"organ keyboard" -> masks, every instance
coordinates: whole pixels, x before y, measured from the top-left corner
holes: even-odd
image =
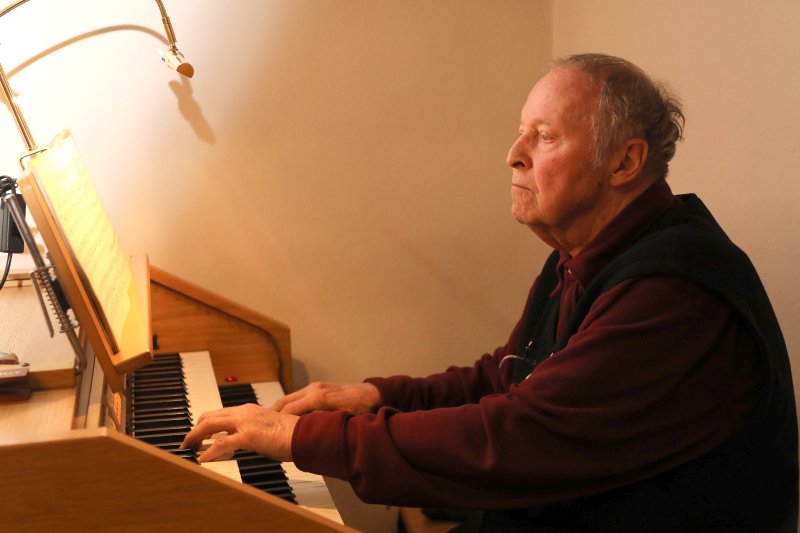
[[[133,399],[128,410],[128,431],[133,436],[178,456],[196,463],[196,452],[178,448],[185,435],[200,415],[205,412],[247,403],[269,406],[282,396],[283,392],[278,382],[216,386],[210,356],[206,351],[157,356],[154,362],[132,373],[130,388]],[[232,459],[203,463],[201,467],[218,473],[238,482],[243,482],[265,492],[282,498],[336,522],[341,523],[341,518],[321,476],[300,471],[292,462],[276,463],[251,452],[238,451]]]
[[[152,331],[157,354],[153,362],[127,374],[125,392],[114,393],[106,387],[100,365],[90,364],[76,384],[65,373],[37,364],[35,354],[18,352],[21,360],[31,362],[29,378],[20,385],[36,388],[29,402],[0,404],[0,479],[5,480],[0,506],[3,532],[73,529],[114,529],[163,531],[196,527],[238,530],[268,529],[278,531],[347,531],[321,477],[299,471],[292,463],[273,464],[265,469],[284,472],[288,485],[272,494],[263,490],[281,485],[264,473],[263,459],[240,454],[237,460],[192,464],[193,451],[170,451],[201,412],[221,408],[229,395],[240,396],[225,380],[231,378],[263,405],[271,405],[291,383],[291,360],[287,327],[159,270],[151,268]],[[13,317],[27,330],[43,330],[43,322],[32,305],[29,315]],[[175,383],[163,370],[167,360],[180,360],[184,383]],[[175,414],[165,427],[156,412],[165,403],[175,406]],[[30,291],[30,287],[8,287],[0,292],[0,310],[7,302],[10,290]],[[21,341],[18,346],[43,346],[42,342]],[[63,350],[63,338],[50,340]],[[136,374],[149,377],[139,383]]]

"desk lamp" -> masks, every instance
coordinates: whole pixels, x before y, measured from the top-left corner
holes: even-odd
[[[185,61],[184,55],[177,48],[176,39],[172,25],[161,0],[156,0],[161,16],[169,46],[168,50],[162,55],[162,60],[168,67],[189,78],[193,77],[194,71],[193,65]],[[28,150],[20,159],[20,164],[25,158],[44,150],[37,147],[25,120],[15,101],[13,93],[2,65],[0,63],[0,83],[11,108],[15,120]],[[0,10],[0,18],[23,4],[30,0],[19,0]]]
[[[16,193],[16,181],[4,176],[0,188],[1,204],[3,215],[2,220],[14,221],[16,228],[9,222],[4,223],[3,231],[17,232],[31,254],[35,267],[31,275],[36,294],[45,316],[50,335],[54,337],[54,331],[47,305],[51,308],[53,313],[60,324],[60,332],[66,333],[77,357],[75,368],[76,374],[81,372],[85,365],[82,346],[74,329],[79,325],[67,313],[69,306],[56,278],[54,267],[45,261],[25,220],[25,208],[21,194]],[[21,167],[25,170],[24,160],[48,149],[36,144],[22,113],[15,101],[13,93],[2,65],[0,65],[0,84],[7,99],[16,123],[27,149],[19,159]],[[192,65],[185,61],[183,54],[178,50],[174,31],[162,1],[156,0],[162,19],[169,47],[161,57],[165,64],[182,75],[191,78],[195,72]],[[0,10],[0,18],[25,3],[30,0],[19,0]],[[12,253],[23,252],[21,244],[8,249],[7,272]]]

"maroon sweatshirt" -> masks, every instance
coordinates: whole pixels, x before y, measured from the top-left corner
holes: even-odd
[[[301,416],[293,434],[292,450],[295,463],[303,470],[347,480],[364,501],[397,505],[500,509],[524,508],[599,493],[645,479],[691,460],[713,449],[743,425],[753,406],[759,379],[754,345],[726,303],[686,280],[656,276],[628,279],[600,296],[566,347],[541,363],[530,377],[518,385],[510,384],[511,364],[500,362],[518,347],[519,322],[507,343],[468,367],[455,367],[423,379],[400,376],[367,379],[379,389],[383,405],[374,413],[355,416],[345,412],[316,412]],[[678,201],[662,179],[631,204],[575,258],[562,253],[558,268],[560,284],[550,297],[560,299],[559,326],[565,323],[583,289],[602,268],[625,249],[644,229]]]

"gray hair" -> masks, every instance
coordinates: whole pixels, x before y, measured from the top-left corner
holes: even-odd
[[[594,165],[599,168],[620,144],[629,138],[642,138],[648,143],[648,156],[643,169],[645,174],[651,174],[658,178],[666,177],[670,161],[675,154],[676,142],[682,138],[685,120],[679,100],[660,82],[655,82],[639,67],[621,58],[602,54],[581,54],[558,59],[552,63],[551,70],[572,65],[595,80],[599,85],[598,108],[592,119],[592,126],[594,142]]]

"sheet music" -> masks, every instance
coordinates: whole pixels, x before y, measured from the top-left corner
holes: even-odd
[[[29,167],[43,189],[72,251],[100,306],[100,311],[104,316],[117,342],[121,339],[123,326],[130,310],[129,289],[131,285],[132,273],[129,256],[125,253],[103,206],[71,135],[67,130],[58,135],[48,149],[31,160]]]

